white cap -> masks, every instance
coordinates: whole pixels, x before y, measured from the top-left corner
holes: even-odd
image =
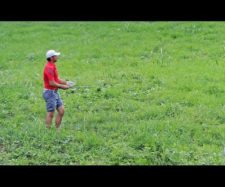
[[[49,50],[48,52],[47,50],[46,57],[47,58],[49,58],[53,56],[59,56],[60,54],[60,52],[56,52],[55,50]]]

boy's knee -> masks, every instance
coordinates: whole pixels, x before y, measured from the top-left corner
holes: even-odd
[[[64,109],[63,109],[59,111],[60,116],[63,117],[64,113]]]
[[[54,116],[54,112],[49,112],[48,115],[48,117],[53,118]]]

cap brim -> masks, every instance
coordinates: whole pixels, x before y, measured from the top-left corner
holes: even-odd
[[[59,52],[54,54],[56,55],[54,56],[58,56],[62,53]]]

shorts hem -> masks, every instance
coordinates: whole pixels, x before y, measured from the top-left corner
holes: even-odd
[[[47,112],[54,112],[56,110],[47,110]]]

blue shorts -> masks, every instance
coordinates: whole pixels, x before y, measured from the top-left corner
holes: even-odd
[[[56,109],[63,105],[63,103],[58,92],[53,90],[45,90],[43,93],[43,97],[46,103],[46,108],[47,112],[54,112],[55,110]]]

